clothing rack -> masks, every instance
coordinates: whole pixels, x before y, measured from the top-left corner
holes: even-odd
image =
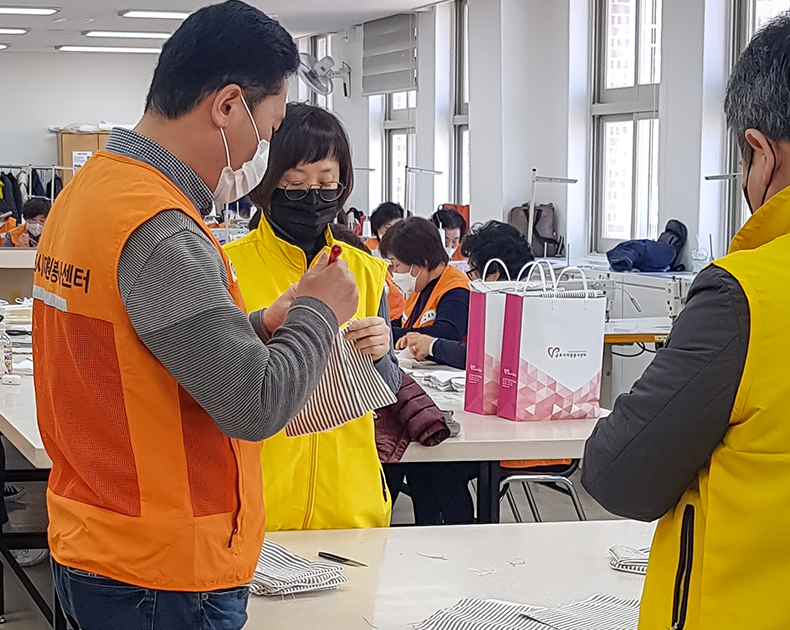
[[[32,171],[51,171],[51,177],[50,196],[45,198],[49,199],[50,203],[54,203],[55,191],[54,180],[56,176],[57,172],[65,172],[69,171],[75,174],[77,170],[73,167],[58,165],[8,164],[0,164],[0,170],[15,170],[26,171],[28,175],[28,180],[32,185]],[[36,197],[34,194],[29,197]]]

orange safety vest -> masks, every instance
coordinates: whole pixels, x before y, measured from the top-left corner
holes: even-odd
[[[461,261],[466,260],[466,257],[463,255],[462,250],[460,244],[453,253],[451,257],[451,261]]]
[[[79,172],[55,202],[37,254],[34,275],[33,343],[38,420],[43,442],[53,464],[48,486],[49,546],[56,562],[144,588],[199,592],[237,587],[251,581],[262,544],[265,524],[260,463],[261,444],[233,440],[221,433],[210,415],[186,392],[139,338],[126,313],[117,280],[117,266],[123,247],[135,229],[162,211],[176,209],[190,216],[212,242],[226,266],[230,295],[241,310],[244,304],[229,261],[188,198],[159,171],[139,161],[100,150]]]
[[[380,244],[379,239],[375,238],[369,238],[365,243],[366,247],[372,252],[379,249]]]
[[[16,221],[12,216],[3,222],[0,226],[0,236],[3,236],[8,233],[18,225]]]
[[[20,237],[26,230],[26,226],[23,224],[18,226],[11,229],[7,232],[11,239],[12,243],[14,247],[20,247]]]
[[[392,321],[400,320],[402,317],[405,309],[406,301],[399,287],[394,282],[392,279],[391,273],[388,272],[386,278],[386,284],[387,296],[390,319]]]
[[[423,328],[431,325],[435,319],[439,302],[448,291],[458,288],[469,290],[469,279],[464,273],[451,265],[447,265],[432,292],[422,312],[415,316],[413,312],[420,296],[419,292],[412,293],[407,300],[402,319],[404,328]]]

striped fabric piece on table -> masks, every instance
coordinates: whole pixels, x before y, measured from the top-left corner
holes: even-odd
[[[422,622],[414,626],[414,630],[636,630],[638,624],[639,600],[625,600],[605,595],[595,595],[587,600],[555,608],[543,608],[498,601],[465,599],[451,608],[441,610]]]
[[[327,367],[309,401],[299,414],[286,425],[286,435],[291,437],[330,430],[362,416],[367,412],[394,404],[397,399],[376,369],[371,357],[360,352],[345,337],[348,326],[338,332],[332,348]]]
[[[283,547],[266,539],[259,557],[254,576],[249,588],[254,595],[276,596],[336,589],[338,585],[349,581],[344,576],[342,567],[335,564],[309,561],[293,554]]]
[[[622,546],[613,546],[608,550],[612,558],[610,564],[611,568],[618,571],[642,575],[646,574],[650,551],[649,547],[640,549]]]
[[[439,610],[427,619],[414,626],[414,630],[547,630],[545,624],[528,618],[525,614],[541,609],[518,604],[492,600],[463,599],[451,608]]]
[[[555,608],[550,608],[529,613],[530,617],[556,630],[637,630],[639,615],[639,600],[623,600],[612,596],[597,594],[586,600]]]

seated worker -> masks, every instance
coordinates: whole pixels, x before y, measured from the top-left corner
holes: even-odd
[[[348,138],[337,117],[323,109],[303,104],[289,104],[282,125],[272,138],[268,169],[262,182],[249,196],[262,211],[260,223],[250,234],[224,247],[235,268],[245,303],[251,311],[271,306],[282,295],[335,243],[329,226],[353,189],[353,172]],[[330,431],[291,438],[283,431],[264,441],[262,455],[264,495],[267,510],[267,531],[389,526],[391,503],[378,457],[372,412]],[[400,388],[400,372],[394,356],[385,295],[386,263],[352,247],[344,247],[342,256],[357,279],[360,304],[347,337],[362,352],[373,357],[377,369],[394,393]],[[262,318],[265,326],[268,310]]]
[[[488,261],[498,258],[507,266],[506,270],[498,263],[494,262],[489,267],[485,281],[493,282],[510,278],[516,279],[523,266],[534,260],[530,245],[517,228],[498,221],[489,221],[489,223],[476,225],[464,239],[461,246],[462,255],[469,260],[470,270],[466,273],[471,280],[480,279]],[[429,359],[439,364],[446,365],[459,369],[466,369],[466,343],[453,340],[441,339],[417,331],[406,335],[406,345],[417,360]]]
[[[373,236],[365,243],[368,249],[372,252],[379,250],[380,243],[389,228],[405,218],[405,212],[402,206],[395,202],[384,202],[377,207],[371,215],[370,219],[371,229]]]
[[[22,211],[25,223],[9,230],[5,237],[3,247],[32,248],[36,248],[38,243],[49,213],[51,205],[49,200],[40,198],[31,198],[24,205]]]
[[[467,223],[464,219],[456,210],[450,209],[439,209],[431,217],[432,222],[439,228],[444,230],[445,240],[445,248],[454,250],[450,260],[457,261],[464,260],[465,257],[461,250],[461,244],[467,233],[468,229]]]
[[[654,534],[640,610],[639,630],[678,628],[693,630],[779,629],[790,627],[787,586],[790,569],[790,423],[788,419],[790,348],[788,322],[790,271],[790,120],[790,14],[783,13],[759,29],[731,72],[724,102],[727,121],[740,145],[744,198],[753,215],[733,239],[728,254],[709,265],[696,276],[685,305],[664,346],[630,392],[619,397],[610,416],[599,421],[585,448],[582,484],[609,512],[647,522],[660,519]]]
[[[464,273],[448,264],[449,259],[439,237],[438,229],[428,220],[417,217],[410,217],[389,229],[381,244],[382,255],[391,261],[394,282],[400,288],[407,300],[400,327],[393,328],[397,349],[406,348],[405,336],[410,332],[420,332],[438,338],[464,342],[467,334],[469,303],[469,279]]]

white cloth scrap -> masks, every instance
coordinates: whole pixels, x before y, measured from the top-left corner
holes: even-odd
[[[623,546],[613,546],[608,550],[611,556],[610,565],[612,569],[619,571],[644,575],[646,574],[649,557],[650,548],[635,548]]]
[[[412,376],[422,381],[425,386],[438,391],[446,392],[450,391],[461,392],[465,390],[466,376],[464,372],[449,370],[421,370],[412,372]]]
[[[612,596],[597,594],[586,600],[554,608],[537,607],[493,600],[464,599],[451,608],[440,610],[424,621],[414,626],[414,630],[636,630],[638,624],[639,600],[623,600]]]
[[[283,547],[269,540],[265,540],[250,587],[250,592],[256,595],[277,596],[337,589],[338,585],[349,582],[344,576],[342,566],[330,563],[312,562],[293,554]]]
[[[316,389],[302,411],[286,425],[286,435],[290,437],[326,431],[361,417],[368,412],[394,404],[397,399],[377,370],[371,357],[360,352],[345,337],[348,326],[338,332],[334,342],[327,367]]]

